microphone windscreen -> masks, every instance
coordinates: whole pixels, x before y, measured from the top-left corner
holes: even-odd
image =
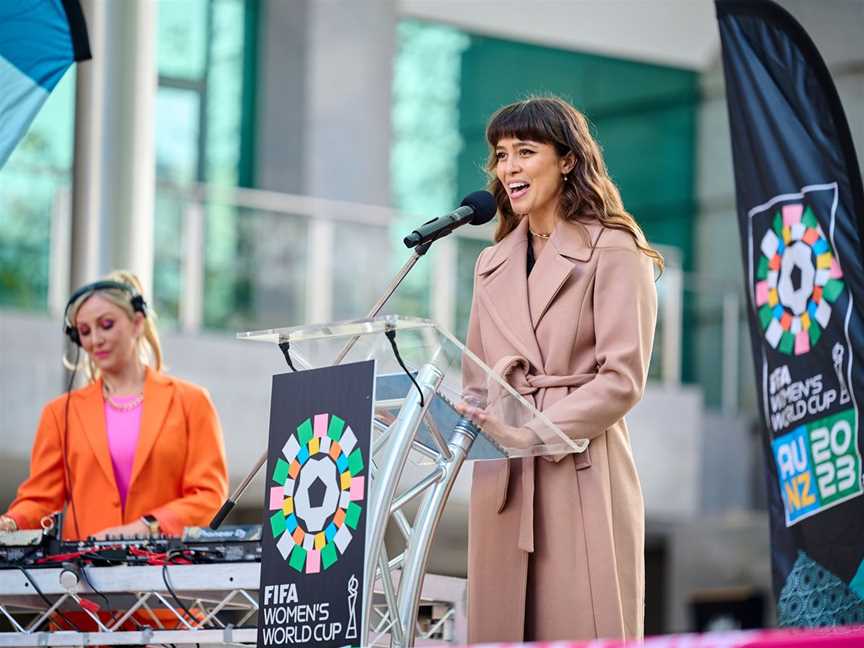
[[[471,193],[462,200],[461,206],[467,206],[472,208],[474,213],[470,222],[473,225],[481,225],[486,223],[494,218],[497,210],[497,205],[493,195],[489,191],[482,190]]]

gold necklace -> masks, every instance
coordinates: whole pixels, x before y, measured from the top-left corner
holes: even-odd
[[[529,228],[530,235],[540,238],[544,239],[548,239],[551,237],[551,233],[539,233],[535,232]]]
[[[126,402],[118,402],[108,395],[106,398],[106,402],[114,409],[120,411],[130,411],[135,409],[141,405],[144,397],[143,394],[138,394],[133,400]]]
[[[115,401],[113,397],[109,395],[106,385],[103,382],[103,394],[108,405],[118,411],[130,411],[135,409],[141,405],[144,397],[143,392],[136,395],[136,397],[129,401],[123,402]]]

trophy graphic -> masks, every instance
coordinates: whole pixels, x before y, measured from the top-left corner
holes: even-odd
[[[850,394],[843,376],[843,368],[844,348],[839,342],[832,347],[832,360],[833,358],[835,372],[838,380],[840,393],[839,396],[839,403],[842,404],[849,402],[850,398]]]
[[[348,606],[349,618],[345,638],[350,639],[357,638],[357,630],[356,611],[355,607],[358,591],[359,581],[353,573],[348,582],[347,590],[348,594]]]

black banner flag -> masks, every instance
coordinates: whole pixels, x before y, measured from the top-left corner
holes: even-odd
[[[257,646],[263,648],[273,646],[313,646],[317,648],[359,646],[363,605],[362,581],[364,572],[368,468],[374,396],[374,360],[273,376],[262,557]]]
[[[805,30],[784,10],[770,1],[716,0],[722,46],[751,337],[760,405],[765,427],[764,444],[768,480],[773,576],[780,626],[822,626],[864,622],[864,494],[861,457],[864,444],[859,406],[864,396],[864,279],[861,238],[864,201],[861,177],[844,112],[826,66]]]

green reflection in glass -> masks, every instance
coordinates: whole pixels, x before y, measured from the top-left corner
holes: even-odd
[[[250,209],[236,209],[236,218],[231,222],[236,232],[236,252],[230,259],[215,259],[212,253],[214,239],[217,233],[208,220],[205,275],[205,326],[241,330],[272,327],[302,322],[306,296],[307,224],[302,218]]]
[[[154,283],[162,310],[170,317],[178,317],[181,296],[183,215],[194,182],[208,183],[208,199],[205,204],[205,240],[204,323],[206,327],[233,328],[237,321],[247,322],[255,320],[254,304],[257,285],[249,266],[253,260],[237,261],[257,245],[257,228],[247,226],[248,214],[227,203],[228,195],[237,184],[241,142],[243,63],[247,48],[256,44],[245,42],[244,25],[246,6],[244,0],[173,0],[160,3],[159,49],[160,87],[157,99],[157,173],[161,183],[157,190],[156,235],[156,262],[154,266]]]
[[[177,193],[162,190],[157,192],[155,198],[153,292],[152,299],[160,319],[160,325],[175,325],[179,318],[180,301],[182,292],[181,282],[183,257],[182,242],[184,201]]]
[[[237,185],[241,143],[242,93],[244,50],[244,3],[240,0],[222,0],[213,3],[212,33],[210,43],[210,65],[208,72],[206,116],[207,122],[205,171],[215,201],[207,205],[205,296],[205,325],[209,327],[243,327],[257,320],[254,308],[257,286],[251,264],[253,260],[239,261],[240,254],[255,254],[257,228],[243,224],[251,215],[219,199]]]
[[[244,49],[244,3],[240,0],[222,0],[213,3],[213,18],[207,86],[207,112],[206,173],[208,182],[218,185],[237,185],[240,150]]]
[[[409,255],[401,240],[404,235],[426,220],[449,211],[457,200],[458,155],[462,145],[459,129],[459,109],[461,56],[469,41],[466,35],[449,27],[410,20],[399,23],[397,31],[397,54],[394,65],[392,120],[393,138],[391,157],[391,180],[394,204],[407,216],[392,224],[393,248],[398,251],[394,261],[400,265]],[[416,266],[389,305],[389,311],[429,316],[429,269],[433,258],[427,258]],[[428,256],[436,254],[434,246]]]
[[[159,74],[189,80],[198,80],[204,75],[206,59],[207,17],[208,0],[162,0],[158,5],[158,37],[157,56]]]
[[[198,156],[199,118],[199,95],[196,91],[166,87],[158,89],[156,100],[156,170],[158,178],[180,184],[195,182]]]
[[[43,310],[47,308],[48,281],[50,267],[50,243],[53,209],[63,195],[57,191],[67,191],[72,160],[75,75],[74,66],[63,77],[49,96],[28,130],[0,172],[0,304],[28,310]]]
[[[454,329],[454,334],[461,340],[465,340],[472,301],[474,273],[477,257],[484,248],[490,245],[491,241],[476,239],[458,238],[456,278],[456,299]]]
[[[181,299],[183,218],[185,201],[180,188],[188,186],[196,180],[198,160],[199,110],[200,95],[196,90],[160,87],[156,96],[155,137],[156,171],[159,182],[155,198],[154,233],[153,301],[163,323],[175,323],[179,318],[179,304]]]

